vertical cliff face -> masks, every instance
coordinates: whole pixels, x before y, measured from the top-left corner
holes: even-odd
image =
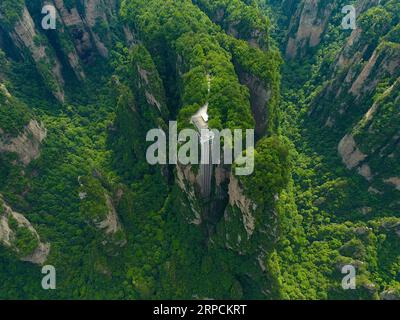
[[[240,70],[240,65],[238,69],[239,78],[240,82],[248,87],[250,92],[250,99],[252,110],[253,115],[256,124],[255,129],[255,133],[257,138],[263,137],[268,131],[272,131],[275,125],[274,122],[275,121],[273,113],[276,111],[268,107],[274,103],[272,98],[273,94],[277,94],[272,87],[268,82],[264,81],[256,75],[249,72],[245,72],[244,70]]]
[[[24,5],[17,9],[16,16],[12,22],[13,23],[8,22],[6,16],[10,12],[0,12],[0,23],[4,24],[6,30],[16,46],[28,55],[26,58],[32,58],[34,61],[38,70],[42,76],[48,88],[59,101],[64,101],[64,94],[63,87],[64,81],[61,72],[61,65],[52,49],[48,47],[48,44],[39,31],[32,18],[26,6]]]
[[[181,213],[186,222],[192,225],[193,230],[201,230],[204,234],[210,256],[216,252],[224,252],[221,256],[221,264],[228,263],[224,260],[227,256],[234,260],[235,266],[229,266],[240,280],[239,284],[246,296],[254,298],[268,298],[279,295],[277,284],[277,276],[271,268],[269,263],[280,234],[280,219],[278,211],[278,204],[281,192],[286,188],[288,182],[287,161],[287,151],[278,138],[264,138],[259,143],[260,153],[265,148],[271,153],[265,157],[269,159],[268,164],[264,163],[261,156],[256,156],[256,170],[252,175],[244,177],[235,175],[235,170],[229,166],[218,165],[214,166],[212,181],[212,192],[210,198],[206,199],[201,197],[201,188],[198,174],[189,166],[177,166],[178,185],[181,191],[176,202],[177,211]],[[273,163],[280,167],[280,173]]]
[[[255,128],[257,140],[261,138],[267,134],[271,134],[275,132],[277,120],[276,116],[279,97],[279,74],[275,64],[280,60],[280,56],[278,52],[270,42],[269,37],[270,21],[262,13],[261,9],[255,2],[251,4],[236,0],[211,2],[209,1],[198,0],[193,2],[215,23],[222,27],[229,37],[225,37],[220,41],[223,47],[230,51],[233,57],[233,61],[240,83],[248,87],[251,97],[250,101],[254,120],[256,124]],[[257,61],[261,66],[255,66],[254,61]],[[248,45],[247,47],[243,42],[244,40]]]
[[[318,0],[312,0],[310,1],[302,1],[293,16],[289,28],[289,32],[288,41],[286,49],[286,57],[290,59],[299,56],[303,56],[309,48],[315,48],[320,42],[332,12],[335,7],[334,2],[328,3],[328,5]]]
[[[399,156],[400,149],[399,113],[395,111],[399,101],[400,78],[397,78],[396,82],[385,91],[382,95],[368,110],[359,122],[351,129],[351,133],[347,135],[340,141],[338,150],[342,158],[348,169],[356,169],[359,174],[369,181],[376,180],[383,182],[399,191],[398,167],[396,160]],[[385,114],[389,113],[393,114],[389,119]]]
[[[247,21],[244,17],[246,10],[258,10],[248,7],[239,11],[245,5],[239,1],[215,2],[197,1],[198,6],[213,21],[222,27],[226,33],[220,32],[216,38],[195,34],[184,35],[176,41],[178,80],[182,87],[181,103],[182,107],[178,115],[178,124],[190,126],[190,118],[203,106],[208,106],[208,127],[213,128],[255,128],[257,138],[261,140],[266,135],[276,133],[277,106],[279,94],[279,74],[280,54],[273,48],[269,48],[266,41],[261,45],[263,37],[257,31],[256,27],[258,14],[248,16],[256,19]],[[274,209],[275,205],[273,196],[264,202],[254,198],[246,191],[237,177],[233,166],[213,165],[210,195],[204,198],[201,163],[199,166],[178,165],[176,169],[176,183],[179,188],[171,211],[174,217],[176,213],[189,226],[182,226],[182,233],[192,229],[194,234],[203,234],[200,246],[207,246],[202,253],[201,267],[216,258],[217,252],[221,253],[220,261],[214,261],[215,269],[224,268],[231,270],[229,277],[234,273],[235,286],[248,297],[271,297],[273,289],[270,280],[274,278],[266,264],[277,233],[277,215]],[[212,289],[212,297],[221,297],[217,290]],[[207,75],[211,75],[211,87],[207,88]],[[199,296],[203,296],[198,286],[195,291]],[[236,101],[241,101],[240,108],[236,106]],[[240,110],[240,117],[234,114]]]
[[[136,40],[127,26],[118,23],[119,0],[101,0],[79,1],[72,5],[61,0],[36,0],[25,4],[25,1],[19,1],[13,12],[6,6],[0,14],[1,32],[10,39],[26,59],[33,58],[37,68],[49,90],[61,103],[65,101],[65,68],[71,68],[78,80],[82,81],[86,78],[85,69],[89,63],[93,63],[97,57],[105,59],[109,57],[109,51],[117,40],[124,42],[130,45]],[[44,16],[41,12],[43,5],[53,5],[57,12],[56,30],[43,30],[41,24]]]
[[[82,216],[85,217],[86,222],[94,227],[98,230],[101,237],[101,243],[111,255],[119,255],[119,248],[124,246],[126,243],[126,236],[120,221],[120,218],[116,208],[120,197],[118,194],[120,191],[112,186],[106,180],[100,173],[95,170],[92,174],[93,175],[77,178],[80,185],[79,191],[80,209]]]
[[[28,107],[10,94],[4,84],[0,84],[0,114],[2,118],[0,121],[0,153],[9,153],[16,154],[19,161],[21,163],[25,166],[29,164],[32,160],[37,159],[40,155],[42,141],[46,138],[47,132],[43,124],[34,119],[32,120]]]
[[[116,117],[110,139],[113,145],[112,147],[115,152],[115,158],[114,162],[119,171],[125,171],[124,178],[128,181],[133,181],[136,179],[142,179],[144,175],[151,173],[158,172],[166,179],[168,175],[168,169],[165,165],[153,169],[146,160],[146,149],[151,143],[146,141],[147,132],[152,129],[159,129],[166,130],[169,113],[167,106],[164,86],[157,69],[151,56],[147,49],[142,45],[138,45],[126,52],[120,52],[121,56],[120,63],[112,79],[115,90]]]
[[[314,100],[310,114],[312,118],[317,119],[329,130],[333,130],[340,137],[338,141],[338,151],[348,169],[354,169],[368,181],[379,189],[385,189],[385,184],[390,185],[389,179],[397,177],[398,167],[393,161],[398,156],[399,148],[398,113],[395,106],[399,104],[397,91],[400,73],[398,69],[400,62],[400,48],[398,39],[395,35],[398,29],[396,9],[389,6],[386,10],[380,7],[374,7],[361,14],[358,20],[358,27],[351,34],[345,42],[343,48],[339,50],[330,69],[332,73]],[[384,116],[390,112],[391,117]],[[331,101],[337,101],[333,106]],[[397,184],[392,184],[395,189]]]
[[[41,242],[39,234],[29,221],[23,215],[12,210],[4,201],[0,194],[0,244],[8,248],[21,260],[41,265],[45,262],[50,251],[50,244]]]
[[[40,149],[42,141],[46,138],[46,130],[43,126],[43,124],[39,124],[36,120],[30,120],[28,124],[24,128],[21,134],[15,137],[11,137],[6,135],[0,130],[0,153],[5,152],[13,153],[17,154],[19,159],[22,164],[27,165],[33,160],[38,158],[40,155]]]
[[[287,41],[285,53],[287,59],[301,58],[307,55],[310,51],[315,50],[321,42],[330,24],[335,28],[340,28],[342,19],[346,15],[341,12],[343,7],[349,4],[343,1],[302,0],[298,5],[295,11],[291,12],[292,17],[288,29]],[[357,16],[372,6],[377,5],[379,1],[375,0],[370,1],[360,0],[355,3],[356,12]],[[287,10],[287,5],[285,2],[282,4],[283,10]]]
[[[43,140],[46,138],[47,132],[42,123],[32,118],[32,114],[27,106],[11,94],[3,83],[0,83],[0,167],[1,181],[2,185],[7,184],[10,177],[10,170],[13,170],[15,175],[14,179],[21,181],[26,180],[25,171],[26,167],[34,160],[40,157]],[[50,244],[42,242],[38,233],[29,220],[23,215],[15,211],[6,202],[0,193],[0,244],[11,251],[18,259],[36,264],[43,264],[46,260],[50,250]],[[3,61],[2,67],[7,69],[7,64]],[[20,197],[16,193],[12,197]]]
[[[380,280],[386,269],[385,263],[392,266],[398,255],[392,260],[386,258],[383,247],[398,246],[397,230],[399,201],[399,114],[399,28],[400,7],[398,1],[341,1],[297,1],[297,6],[291,1],[269,1],[280,10],[276,21],[281,28],[277,31],[287,63],[283,69],[284,93],[283,105],[288,107],[289,113],[284,116],[298,124],[299,131],[291,134],[301,155],[298,161],[299,169],[295,169],[295,183],[301,189],[310,182],[305,191],[296,196],[296,205],[303,219],[304,231],[283,220],[281,225],[284,229],[276,251],[279,257],[285,257],[285,250],[293,250],[297,231],[305,232],[304,237],[308,243],[303,252],[310,250],[310,261],[324,252],[334,255],[333,251],[322,249],[325,245],[337,252],[335,267],[331,269],[333,279],[322,299],[348,295],[336,288],[342,265],[349,264],[356,266],[359,291],[351,297],[374,298],[393,298],[390,294],[396,292],[391,283],[382,284]],[[354,5],[356,9],[356,30],[342,30],[342,19],[347,15],[341,11],[345,5]],[[292,281],[287,273],[279,279],[283,282],[282,293],[290,297],[294,291],[285,289],[287,284],[299,281],[301,277],[294,276]],[[303,173],[303,154],[312,162],[309,173]],[[304,196],[310,191],[316,194],[307,206]],[[292,259],[285,267],[298,270]],[[363,254],[364,247],[368,252],[376,252],[378,258],[374,259],[371,254]],[[337,192],[332,198],[328,195],[333,185]],[[290,7],[291,22],[281,15],[286,14]],[[386,239],[383,243],[372,240],[381,236]],[[316,222],[324,220],[327,212],[331,222]],[[317,294],[323,292],[320,279]],[[305,268],[307,274],[311,274],[308,264]],[[281,258],[281,271],[286,259]],[[301,110],[305,114],[291,115]],[[318,271],[324,263],[318,263]],[[321,178],[326,173],[330,178]],[[316,173],[311,179],[310,172]],[[284,125],[290,131],[292,127]],[[394,287],[398,287],[396,278]],[[299,295],[306,292],[301,289]]]
[[[57,9],[61,20],[61,25],[65,27],[78,53],[81,60],[85,63],[91,62],[97,53],[103,58],[107,58],[115,36],[111,31],[118,17],[118,1],[114,0],[92,0],[83,2],[79,2],[79,6],[66,6],[63,0],[54,0],[53,3]],[[125,34],[124,36],[128,43],[134,39],[128,28],[124,27]]]

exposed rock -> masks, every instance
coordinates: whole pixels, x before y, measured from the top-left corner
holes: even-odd
[[[391,220],[383,222],[382,227],[385,231],[390,232],[394,232],[400,239],[400,222],[397,221],[399,220]]]
[[[141,80],[145,81],[146,85],[150,84],[149,83],[149,77],[150,73],[146,70],[142,68],[138,65],[137,67],[139,75],[141,79]]]
[[[108,213],[105,219],[97,224],[97,228],[104,230],[106,234],[113,234],[117,232],[117,231],[121,229],[121,225],[120,225],[117,213],[112,200],[110,196],[109,195],[105,193],[106,203],[108,209]]]
[[[153,94],[152,94],[147,91],[145,91],[146,101],[147,99],[148,104],[153,105],[151,106],[156,106],[161,113],[161,106],[160,102],[157,101]]]
[[[53,0],[61,19],[63,28],[65,26],[73,41],[75,49],[79,57],[85,64],[93,61],[95,55],[98,54],[104,58],[108,57],[113,41],[112,33],[110,29],[110,24],[114,18],[118,16],[118,8],[116,0],[89,0],[84,2],[83,12],[79,12],[78,7],[67,8],[63,0]],[[121,29],[128,44],[133,44],[135,40],[133,35],[128,26],[124,25]],[[70,65],[77,66],[76,59],[70,56]]]
[[[13,152],[17,154],[20,160],[24,165],[28,165],[32,160],[37,159],[40,155],[40,148],[42,141],[46,138],[47,132],[45,128],[35,120],[31,120],[24,130],[19,136],[11,138],[6,136],[0,137],[0,152]]]
[[[95,29],[96,23],[104,22],[108,21],[107,10],[112,10],[113,6],[112,1],[106,0],[86,0],[85,3],[85,9],[86,19],[87,23],[92,35],[97,50],[101,56],[105,58],[108,57],[109,52],[106,46],[100,38],[102,36],[110,42],[111,41],[110,36],[111,36],[109,30],[104,34],[96,33]]]
[[[95,52],[93,49],[92,39],[89,31],[86,26],[85,22],[78,12],[77,8],[74,7],[69,10],[65,7],[63,0],[54,0],[54,3],[60,15],[63,25],[68,28],[69,32],[70,32],[77,52],[80,58],[86,63],[91,61]]]
[[[100,171],[94,169],[91,175],[77,178],[80,185],[80,187],[78,191],[81,202],[80,207],[81,214],[84,216],[87,223],[99,230],[99,235],[102,237],[101,242],[105,247],[106,250],[112,255],[117,255],[119,252],[116,247],[121,247],[125,245],[127,241],[122,225],[120,222],[116,206],[123,192],[122,190],[114,191],[109,181],[108,183]],[[111,197],[116,193],[117,199]]]
[[[73,43],[68,31],[66,27],[63,23],[58,23],[63,21],[61,15],[60,17],[60,12],[57,12],[57,33],[59,37],[63,41],[60,41],[62,49],[64,52],[68,60],[70,66],[79,80],[84,80],[86,77],[85,73],[82,67],[80,59],[77,51]],[[56,8],[55,4],[53,0],[45,0],[42,5],[51,5]]]
[[[380,294],[380,298],[383,300],[400,300],[400,293],[397,291],[393,289],[389,289],[384,291]]]
[[[10,218],[14,219],[17,224],[17,228],[24,227],[28,229],[31,233],[38,241],[38,246],[33,250],[31,254],[20,258],[21,260],[41,265],[45,262],[50,251],[50,243],[41,243],[39,235],[35,229],[29,221],[21,214],[14,211],[4,202],[0,195],[0,243],[1,243],[12,250],[18,254],[20,250],[13,244],[17,240],[15,232],[10,225]]]
[[[265,260],[264,262],[265,258],[265,254],[264,253],[260,253],[257,257],[257,260],[262,271],[264,272],[266,271]]]
[[[302,1],[292,19],[289,29],[289,34],[294,34],[293,36],[289,36],[286,51],[286,57],[290,59],[294,58],[298,55],[303,55],[308,47],[315,47],[320,43],[322,35],[325,29],[333,9],[333,5],[329,3],[323,8],[319,8],[322,1],[318,0],[312,0],[308,1]]]
[[[368,188],[368,192],[374,194],[382,194],[382,192],[375,188],[371,186],[371,187]]]
[[[10,97],[11,99],[11,95],[4,84],[0,83],[0,89],[1,93],[5,95],[5,97],[9,99]]]
[[[42,42],[36,39],[40,39],[38,32],[37,32],[32,18],[26,7],[24,6],[21,17],[15,24],[10,34],[11,37],[17,45],[23,50],[26,48],[35,62],[38,69],[42,74],[46,82],[50,81],[44,69],[49,68],[54,80],[53,84],[50,88],[54,95],[59,101],[64,102],[64,96],[63,87],[64,81],[61,72],[61,65],[57,58],[48,54],[48,51],[46,47]]]
[[[339,153],[342,158],[343,161],[348,169],[351,169],[357,167],[367,156],[360,151],[357,146],[353,136],[350,134],[346,134],[340,142],[338,148]]]
[[[362,29],[358,28],[353,30],[349,38],[348,38],[345,46],[336,59],[334,66],[336,71],[341,70],[347,68],[358,59],[360,59],[368,46],[366,44],[361,48],[354,54],[353,48],[358,42],[362,34]]]
[[[369,181],[372,180],[373,176],[369,165],[368,164],[364,164],[357,170],[359,174]]]
[[[255,204],[245,196],[241,187],[240,187],[238,179],[236,177],[232,176],[230,180],[229,187],[229,202],[231,206],[235,206],[239,208],[242,214],[243,224],[249,238],[253,234],[255,227],[255,218],[253,214]]]
[[[384,180],[384,182],[390,184],[394,185],[397,190],[400,190],[400,177],[391,177],[389,178]]]
[[[365,87],[365,82],[369,75],[370,75],[371,71],[377,62],[378,56],[377,52],[375,51],[372,56],[367,63],[350,89],[350,91],[353,95],[360,96],[361,88]]]
[[[40,242],[38,246],[31,255],[21,258],[22,261],[30,262],[36,264],[43,265],[45,262],[50,252],[50,247],[51,249],[50,243],[44,243]]]
[[[215,178],[216,186],[218,187],[220,186],[230,178],[230,172],[225,168],[221,165],[217,165],[215,169]]]
[[[187,221],[188,220],[190,224],[200,225],[203,220],[200,209],[198,206],[198,202],[196,194],[195,188],[199,188],[198,179],[192,170],[190,165],[184,166],[178,165],[176,166],[177,178],[177,183],[181,190],[185,193],[187,200],[189,204]],[[182,203],[183,206],[186,206],[185,203]]]
[[[326,30],[331,16],[337,11],[341,11],[341,3],[337,1],[313,0],[302,0],[297,6],[297,10],[292,16],[290,23],[286,51],[286,57],[290,59],[300,56],[304,56],[309,48],[313,48],[319,45]],[[359,0],[354,4],[356,7],[356,11],[358,15],[380,2],[380,0]],[[339,60],[339,65],[348,65],[353,60],[354,53],[350,56],[341,56]],[[352,43],[357,39],[360,33],[359,28],[356,28],[348,41]],[[285,3],[283,5],[293,10],[294,5],[289,5]],[[362,55],[362,49],[355,56]],[[283,10],[287,10],[284,6]],[[287,13],[292,15],[292,12]]]
[[[135,35],[127,26],[123,26],[123,29],[126,40],[128,45],[132,46],[133,45],[138,41],[136,41],[136,37]]]
[[[67,56],[69,61],[70,65],[74,71],[75,74],[79,80],[83,80],[87,77],[86,76],[80,64],[78,55],[74,48],[72,52],[69,52]]]

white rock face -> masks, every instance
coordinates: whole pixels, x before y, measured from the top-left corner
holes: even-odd
[[[357,146],[353,136],[350,134],[346,134],[340,142],[338,148],[339,153],[342,158],[343,161],[347,168],[350,169],[357,167],[367,156],[360,151]]]
[[[40,148],[42,141],[46,138],[47,132],[45,128],[35,120],[31,120],[24,130],[19,136],[11,138],[7,138],[7,136],[0,136],[0,152],[12,152],[17,154],[20,160],[24,165],[28,165],[32,160],[37,159],[40,155]]]

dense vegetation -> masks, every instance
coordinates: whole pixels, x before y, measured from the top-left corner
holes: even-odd
[[[347,43],[350,32],[339,31],[341,12],[332,11],[319,46],[301,49],[296,59],[283,59],[288,34],[293,37],[296,31],[287,16],[295,18],[302,5],[287,5],[287,1],[197,0],[119,0],[91,25],[64,26],[52,32],[36,29],[35,46],[27,47],[14,41],[13,27],[24,9],[25,1],[2,1],[0,7],[0,194],[10,207],[24,215],[36,229],[42,241],[52,245],[45,264],[55,265],[57,272],[57,290],[42,291],[40,266],[19,259],[35,251],[39,240],[10,218],[9,224],[15,235],[12,247],[0,245],[0,299],[107,299],[343,299],[378,299],[384,291],[398,296],[400,289],[399,191],[384,182],[399,173],[399,71],[391,67],[399,58],[399,4],[394,0],[366,9],[358,20],[361,35],[351,46]],[[146,133],[153,128],[168,130],[168,121],[177,120],[179,129],[191,127],[191,115],[208,103],[209,128],[256,129],[255,172],[247,177],[233,177],[235,166],[215,166],[211,197],[200,198],[196,179],[198,168],[187,166],[149,165],[146,160]],[[20,162],[16,153],[1,151],[3,140],[18,137],[32,118],[41,121],[48,134],[40,146],[41,154],[27,165]],[[347,134],[352,134],[360,150],[368,155],[368,164],[377,179],[369,181],[344,165],[337,151],[339,141]],[[367,78],[364,92],[357,97],[350,94],[349,74],[358,74],[376,52],[378,62]],[[341,266],[353,264],[357,270],[357,290],[342,290]],[[30,0],[26,5],[35,23],[40,25],[40,0]],[[84,0],[64,1],[66,11],[76,7],[81,16],[87,14]],[[44,48],[48,59],[35,61],[35,51]],[[317,10],[321,15],[332,1],[319,1]],[[338,56],[349,62],[344,70],[337,67]],[[98,0],[99,8],[107,9],[103,0]],[[52,67],[57,62],[61,67],[60,74]],[[373,119],[364,116],[372,107]],[[84,33],[91,27],[90,37]]]

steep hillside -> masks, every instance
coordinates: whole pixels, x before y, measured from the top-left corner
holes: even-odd
[[[353,1],[357,9],[357,29],[341,30],[344,1],[240,0],[2,0],[0,4],[0,284],[0,299],[378,299],[399,298],[400,274],[399,89],[400,85],[399,6],[396,0]],[[186,128],[255,130],[254,144],[242,134],[243,152],[235,154],[234,163],[202,164],[174,161],[174,144],[157,153],[160,159],[167,155],[169,162],[151,165],[145,155],[152,144],[147,138],[151,129],[161,129],[176,140],[176,153],[187,156],[187,136],[177,133]],[[42,290],[40,266],[49,264],[57,269],[57,290]],[[357,271],[357,290],[343,290],[341,268],[350,263]],[[56,29],[42,29],[42,6],[51,5],[56,11]],[[254,171],[249,175],[237,175],[244,170],[242,159],[254,153]],[[232,144],[232,137],[224,136],[220,152]]]
[[[295,201],[302,218],[301,229],[287,225],[287,229],[299,236],[284,235],[282,243],[308,243],[309,250],[296,249],[295,259],[281,250],[278,254],[286,266],[291,266],[296,271],[286,272],[281,281],[291,288],[286,297],[343,298],[390,298],[389,292],[397,292],[399,278],[398,255],[399,239],[396,232],[399,221],[398,212],[400,201],[396,180],[399,171],[398,164],[398,83],[399,49],[396,37],[400,15],[399,4],[395,1],[365,2],[356,0],[357,17],[355,30],[343,30],[341,26],[343,15],[340,10],[345,4],[338,1],[323,2],[313,1],[303,1],[291,10],[293,15],[290,24],[285,18],[289,5],[284,1],[272,1],[273,9],[281,14],[272,17],[284,31],[277,33],[281,48],[285,52],[287,62],[283,69],[283,89],[282,108],[284,112],[282,128],[295,144],[299,153],[296,159],[297,166],[294,170],[295,192]],[[340,269],[345,263],[356,266],[360,288],[356,290],[344,292],[339,287]],[[307,288],[314,281],[325,289],[295,292],[299,278]],[[310,275],[310,268],[315,276],[307,279],[298,277],[298,271]],[[291,262],[284,262],[288,256]],[[316,259],[317,251],[321,257]]]
[[[261,236],[268,223],[279,224],[274,200],[289,181],[288,152],[284,142],[277,136],[279,92],[279,67],[281,60],[277,50],[268,46],[268,21],[256,7],[237,1],[246,14],[238,17],[230,8],[226,13],[233,23],[226,33],[208,17],[206,4],[200,8],[188,1],[121,1],[62,2],[58,1],[3,2],[1,8],[1,61],[5,68],[1,74],[2,86],[2,190],[3,196],[40,228],[44,239],[53,245],[45,263],[54,264],[63,278],[59,281],[60,291],[35,293],[41,273],[31,272],[25,291],[15,290],[2,293],[3,297],[39,296],[66,297],[163,298],[228,297],[272,297],[271,279],[275,276],[263,266],[273,245]],[[206,200],[201,196],[204,185],[195,178],[199,170],[188,166],[150,166],[146,160],[146,132],[154,128],[168,129],[168,121],[178,119],[179,128],[188,125],[192,114],[207,101],[211,128],[257,128],[257,158],[265,167],[256,167],[257,175],[252,179],[237,180],[232,173],[236,169],[229,165],[216,167],[212,177],[211,192]],[[57,11],[57,30],[42,30],[40,9],[45,4],[54,5]],[[202,281],[210,272],[216,275],[224,268],[233,266],[229,259],[234,259],[237,270],[226,273],[227,279]],[[245,257],[240,248],[230,248],[228,237],[248,239]],[[2,263],[2,271],[17,257],[10,252]],[[264,185],[264,173],[269,173],[272,179],[276,174],[278,180]],[[23,78],[33,82],[33,90],[26,89]],[[78,283],[92,279],[94,285],[89,288]],[[181,277],[179,289],[170,277]],[[1,272],[6,287],[12,284]],[[241,201],[254,203],[250,209]],[[195,279],[191,274],[196,268],[199,272]],[[250,185],[259,185],[256,193]],[[270,213],[265,217],[261,211],[265,209]]]

